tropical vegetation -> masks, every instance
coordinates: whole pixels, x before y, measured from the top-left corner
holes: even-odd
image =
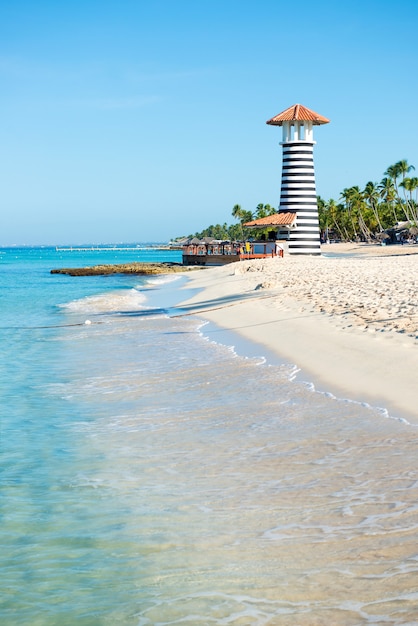
[[[402,223],[409,227],[416,228],[418,221],[418,178],[407,175],[416,168],[405,160],[401,160],[387,168],[380,183],[369,181],[362,190],[357,185],[342,190],[338,201],[332,200],[326,201],[318,196],[318,207],[321,232],[344,241],[359,240],[367,241],[378,238],[381,234],[395,229],[398,224]]]
[[[269,204],[265,204],[259,203],[254,212],[244,209],[238,204],[234,205],[232,211],[232,215],[239,223],[230,225],[226,223],[222,224],[211,225],[202,231],[189,235],[189,239],[196,237],[197,239],[214,238],[219,240],[240,241],[253,237],[257,234],[257,239],[262,235],[264,231],[246,228],[244,229],[243,224],[250,221],[276,213],[278,210]]]
[[[320,228],[323,239],[336,239],[344,241],[360,240],[365,241],[376,240],[383,235],[387,237],[387,233],[395,230],[401,222],[413,232],[418,233],[418,177],[409,174],[416,169],[405,160],[400,160],[386,169],[380,182],[369,181],[362,190],[359,186],[353,186],[343,189],[338,200],[325,200],[318,195],[318,207]],[[277,211],[272,205],[259,203],[254,211],[245,210],[238,203],[232,208],[232,215],[237,222],[231,225],[224,223],[209,226],[202,231],[189,236],[201,239],[211,237],[222,240],[242,240],[254,236],[258,237],[267,235],[268,228],[264,231],[243,228],[244,223],[273,214]]]

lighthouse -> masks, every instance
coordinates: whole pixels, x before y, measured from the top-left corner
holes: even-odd
[[[300,104],[295,104],[265,123],[275,126],[282,126],[282,141],[283,153],[281,187],[279,213],[295,213],[295,219],[292,226],[279,231],[278,237],[287,239],[289,254],[296,255],[321,255],[320,235],[313,155],[313,147],[316,143],[313,139],[313,126],[329,123],[330,120]]]

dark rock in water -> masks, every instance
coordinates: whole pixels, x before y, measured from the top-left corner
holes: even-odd
[[[75,268],[68,268],[52,269],[50,274],[64,274],[72,276],[90,276],[99,275],[122,274],[132,274],[143,275],[164,274],[185,272],[200,268],[187,266],[177,263],[145,263],[135,262],[135,263],[108,265],[98,265],[89,267]]]

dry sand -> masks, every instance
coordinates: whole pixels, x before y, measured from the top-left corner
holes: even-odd
[[[198,293],[181,305],[184,312],[197,314],[221,327],[234,331],[274,352],[280,357],[300,368],[299,379],[313,382],[317,390],[331,392],[341,397],[353,399],[387,409],[392,416],[406,418],[412,423],[418,423],[418,245],[386,246],[359,244],[330,244],[323,247],[323,256],[302,258],[295,256],[248,261],[207,269],[190,275],[187,287],[198,289]]]

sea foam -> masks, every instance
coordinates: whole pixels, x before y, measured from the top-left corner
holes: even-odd
[[[134,288],[127,290],[121,290],[91,295],[59,305],[63,309],[76,313],[89,313],[94,314],[107,313],[130,312],[139,309],[143,309],[146,298],[143,293]]]

